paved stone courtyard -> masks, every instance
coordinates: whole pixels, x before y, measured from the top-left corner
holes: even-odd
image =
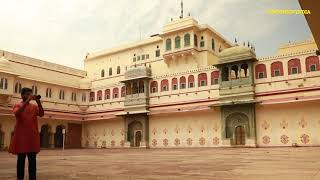
[[[219,180],[232,179],[255,180],[290,180],[294,179],[301,180],[316,180],[320,179],[320,147],[300,147],[298,148],[203,148],[181,149],[90,149],[68,150],[42,150],[38,156],[38,180],[76,180],[80,179],[87,180],[93,180],[98,179],[105,180],[148,179],[152,180],[159,179],[180,179],[187,180],[213,179]],[[0,152],[0,180],[15,179],[15,169],[16,157],[5,152]],[[27,167],[26,169],[25,179],[28,179]]]

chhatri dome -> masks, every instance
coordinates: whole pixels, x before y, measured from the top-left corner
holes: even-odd
[[[219,60],[220,63],[224,63],[237,61],[247,59],[255,59],[256,57],[256,55],[253,49],[249,47],[241,46],[237,45],[223,50],[218,54]]]

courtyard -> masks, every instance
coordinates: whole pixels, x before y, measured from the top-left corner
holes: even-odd
[[[316,180],[320,179],[320,147],[300,147],[296,148],[199,148],[177,149],[93,149],[57,150],[42,150],[38,156],[38,180],[76,180],[80,179],[89,180],[101,179],[106,180],[121,180],[148,179],[152,180],[159,179],[180,179],[189,180],[210,179],[225,180],[229,179],[258,180],[263,180],[267,179],[276,180],[290,180],[294,179],[301,180]],[[15,170],[16,157],[5,152],[0,152],[0,180],[15,179]],[[28,179],[27,166],[27,159],[26,162],[25,179]]]

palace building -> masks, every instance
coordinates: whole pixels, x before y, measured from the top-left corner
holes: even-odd
[[[163,148],[212,147],[239,147],[308,146],[320,146],[320,137],[318,132],[320,128],[320,70],[318,50],[313,38],[300,42],[294,42],[281,45],[275,55],[261,58],[256,56],[255,48],[250,45],[236,42],[232,43],[208,25],[199,24],[196,20],[189,16],[170,21],[164,26],[161,33],[137,42],[98,52],[88,54],[84,60],[84,71],[0,50],[0,146],[3,150],[9,146],[11,137],[14,132],[15,118],[12,112],[13,105],[20,100],[21,87],[31,87],[35,94],[41,94],[46,116],[39,118],[39,127],[41,147],[46,148],[62,147],[62,129],[66,129],[66,148],[128,148],[132,147]]]

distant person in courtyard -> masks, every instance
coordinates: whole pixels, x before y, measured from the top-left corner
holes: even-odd
[[[28,164],[29,180],[36,180],[36,155],[40,150],[40,138],[38,129],[38,125],[37,116],[43,117],[44,111],[40,101],[41,96],[37,96],[32,94],[32,89],[28,88],[22,88],[21,95],[22,101],[15,104],[13,108],[13,112],[16,118],[16,123],[13,137],[10,145],[9,152],[17,155],[17,172],[16,170],[18,180],[24,180],[25,161],[26,155],[28,158]],[[30,103],[31,100],[36,100],[37,105]]]

